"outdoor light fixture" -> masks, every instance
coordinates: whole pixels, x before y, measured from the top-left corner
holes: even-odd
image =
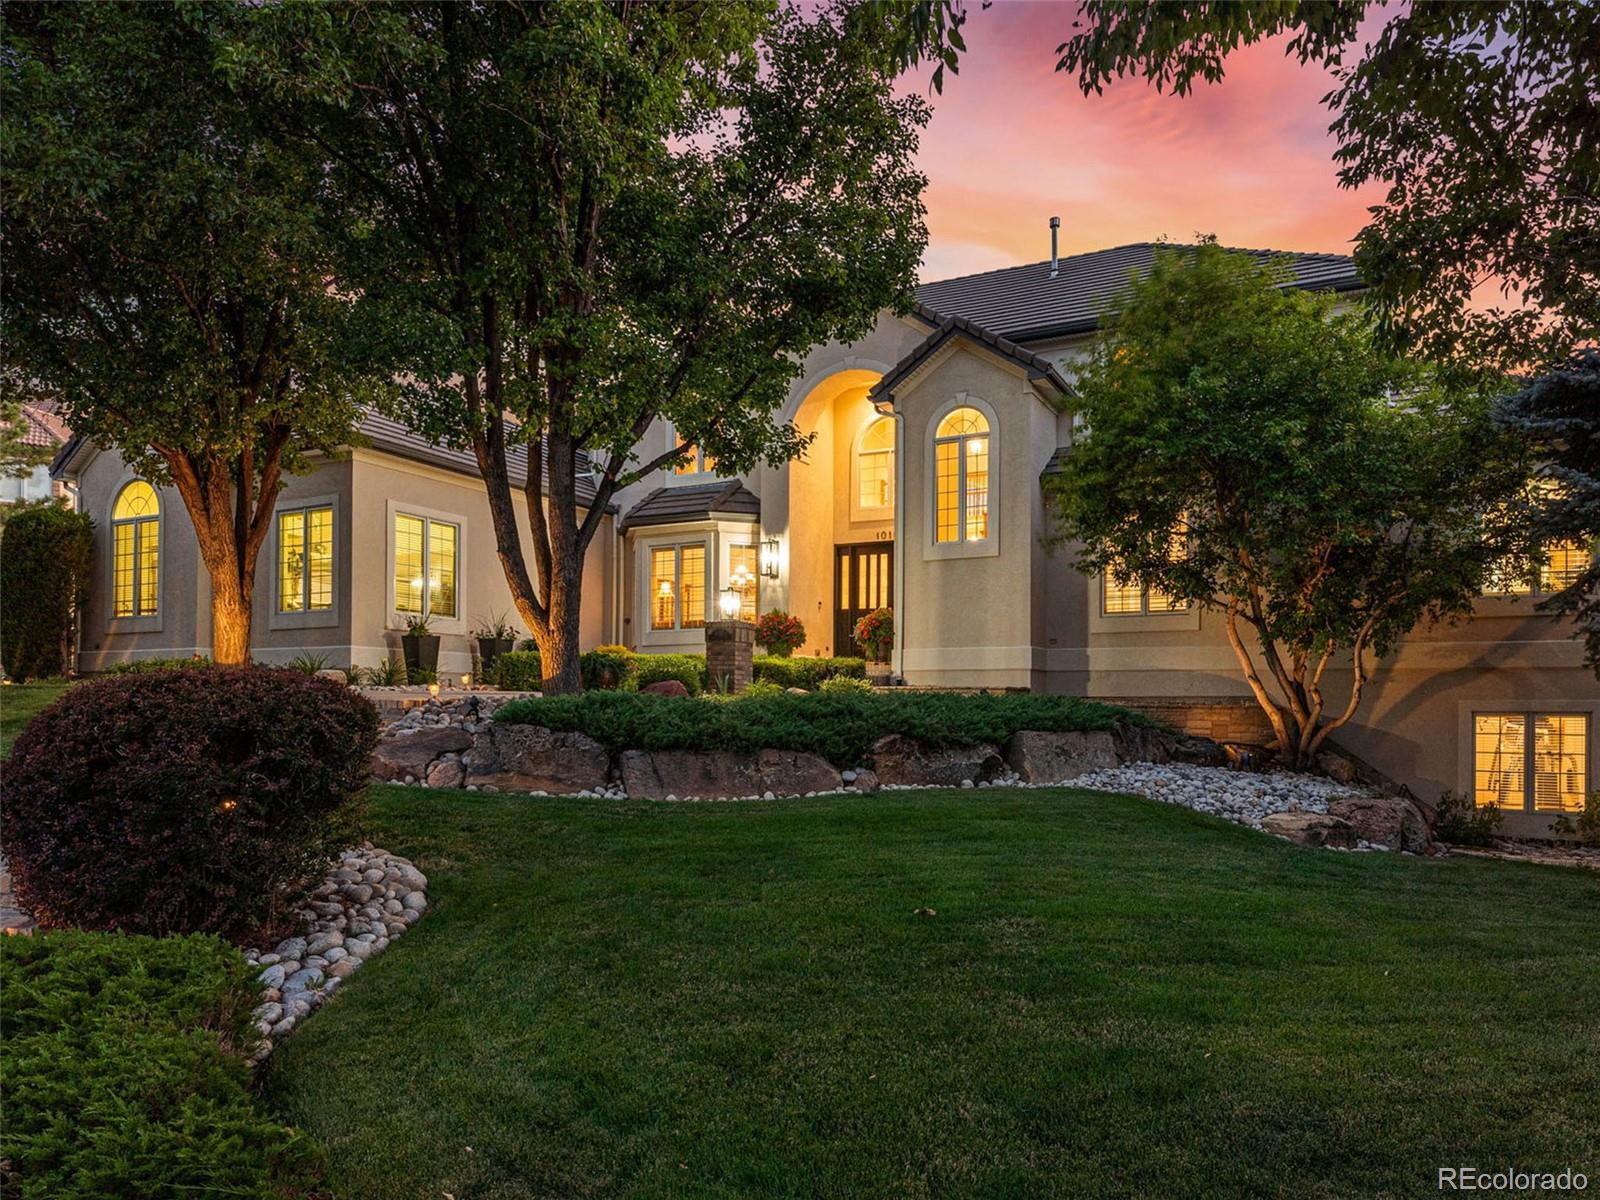
[[[725,620],[732,620],[738,617],[741,607],[741,595],[737,588],[730,587],[719,592],[719,609],[722,616]]]
[[[460,682],[463,689],[471,687],[471,674],[464,674],[460,678]]]
[[[761,574],[768,578],[777,578],[779,574],[779,544],[776,538],[762,540],[760,554],[760,566]]]
[[[429,684],[427,689],[431,698],[436,699],[440,696],[440,684],[436,681]]]

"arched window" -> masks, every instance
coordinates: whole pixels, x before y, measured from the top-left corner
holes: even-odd
[[[160,503],[156,492],[146,481],[134,480],[126,485],[117,496],[112,512],[113,548],[113,616],[118,617],[149,617],[157,614],[159,590]]]
[[[934,444],[935,485],[935,539],[937,543],[977,542],[987,538],[989,530],[989,423],[975,407],[963,406],[948,413],[937,426]]]
[[[864,509],[884,509],[892,506],[894,490],[894,424],[892,418],[880,417],[867,426],[861,435],[857,457],[858,489],[858,507]]]

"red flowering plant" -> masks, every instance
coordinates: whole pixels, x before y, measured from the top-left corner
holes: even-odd
[[[769,654],[784,658],[790,657],[794,651],[805,644],[807,635],[803,622],[797,617],[774,608],[762,615],[757,622],[757,641],[766,647]]]
[[[860,618],[854,626],[853,635],[856,641],[861,644],[872,662],[887,661],[894,637],[893,614],[890,608],[878,608]]]

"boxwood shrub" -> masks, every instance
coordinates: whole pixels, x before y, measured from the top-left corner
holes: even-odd
[[[528,651],[520,650],[501,654],[493,662],[489,674],[496,688],[513,691],[540,691],[543,679],[541,658],[537,650]]]
[[[623,686],[624,690],[640,690],[651,684],[667,680],[681,681],[692,696],[699,696],[706,685],[706,660],[704,654],[635,654],[630,659],[631,670]]]
[[[797,687],[807,690],[814,690],[828,679],[840,676],[855,678],[865,678],[865,663],[863,659],[852,657],[835,657],[787,658],[772,656],[757,656],[753,661],[753,675],[755,679],[776,684],[784,688]]]
[[[106,676],[75,686],[33,719],[18,738],[5,770],[6,852],[22,904],[45,923],[146,933],[193,932],[244,933],[294,902],[296,886],[318,873],[327,856],[352,837],[356,805],[365,783],[379,723],[370,702],[337,682],[266,667],[213,667]]]
[[[626,749],[755,751],[766,748],[806,751],[821,755],[842,768],[865,763],[873,742],[889,733],[907,734],[935,747],[1003,742],[1018,730],[1105,730],[1121,722],[1151,724],[1146,718],[1124,709],[1075,697],[1025,694],[989,695],[864,692],[759,695],[717,703],[699,699],[651,697],[609,692],[513,701],[497,709],[494,719],[586,733],[614,753]]]
[[[242,955],[214,937],[159,938],[53,931],[30,937],[0,938],[0,984],[5,996],[5,1020],[0,1025],[0,1055],[5,1061],[6,1119],[0,1127],[0,1192],[26,1200],[74,1200],[105,1197],[239,1196],[264,1198],[304,1195],[316,1181],[321,1154],[309,1139],[269,1117],[250,1089],[250,1072],[241,1055],[254,1035],[249,1016],[258,994]]]

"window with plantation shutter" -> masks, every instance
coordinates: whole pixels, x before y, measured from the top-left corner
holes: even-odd
[[[1589,717],[1584,713],[1475,713],[1473,722],[1474,802],[1479,807],[1496,806],[1512,812],[1562,813],[1583,811],[1587,787],[1589,755]]]

